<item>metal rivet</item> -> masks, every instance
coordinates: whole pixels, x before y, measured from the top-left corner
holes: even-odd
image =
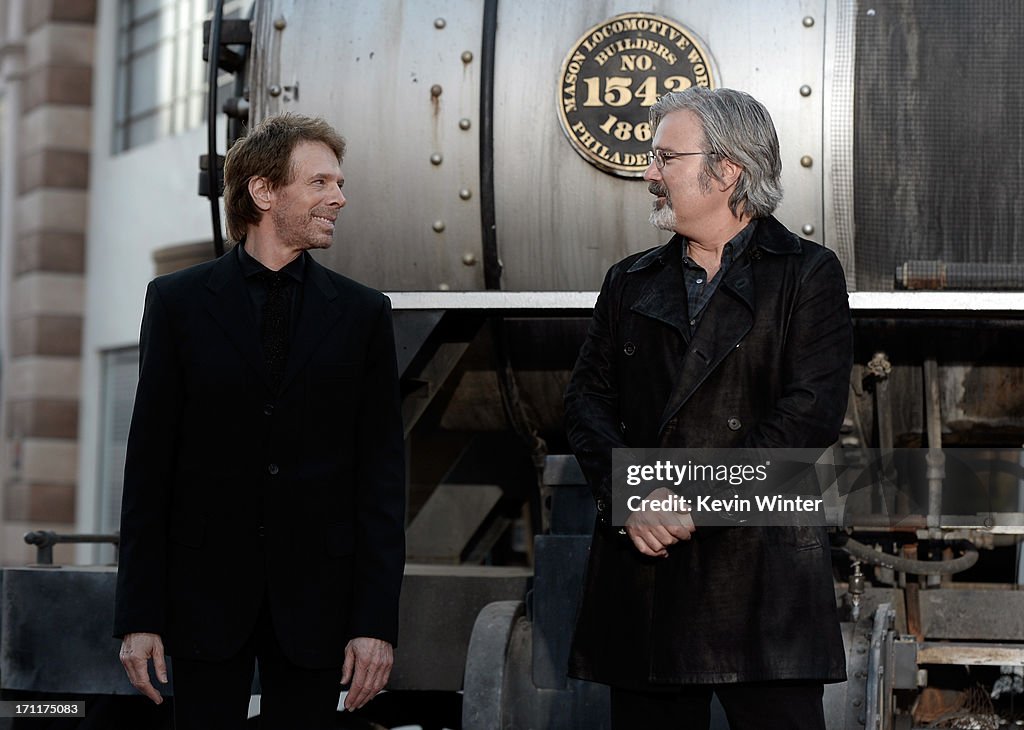
[[[432,97],[439,97],[442,93],[442,88],[440,84],[435,84],[431,86],[430,92]]]
[[[269,95],[273,97],[277,97],[281,95],[282,91],[282,87],[278,84],[274,84],[268,87],[268,91]]]
[[[467,266],[472,266],[476,264],[477,260],[473,253],[465,253],[462,257],[462,263]]]
[[[869,17],[873,17],[877,14],[876,13],[875,9],[871,8],[866,11],[867,16]]]
[[[446,22],[444,18],[439,17],[434,20],[434,27],[437,29],[442,29],[446,27]]]
[[[438,233],[445,231],[445,223],[441,220],[435,220],[432,226],[433,230]]]
[[[813,225],[809,223],[805,223],[802,227],[802,231],[804,235],[811,235],[816,231]]]
[[[473,56],[472,51],[466,51],[462,52],[461,57],[462,62],[467,64],[473,61]]]
[[[812,167],[813,163],[813,158],[809,155],[805,155],[800,158],[800,163],[802,167],[808,168]]]
[[[443,291],[448,291],[450,290],[450,286],[446,283],[443,282],[438,285],[438,290]]]
[[[433,153],[430,157],[430,163],[436,166],[442,164],[443,160],[443,156],[439,153]]]
[[[471,191],[467,188],[461,188],[458,193],[460,199],[465,200],[469,200],[472,195]]]
[[[274,21],[273,25],[276,30],[280,31],[285,29],[287,25],[287,22],[283,16],[278,16]]]
[[[810,16],[805,16],[802,21],[804,27],[811,28],[814,24],[814,18]]]
[[[852,705],[855,707],[860,707],[863,701],[859,698],[857,698],[852,701]]]
[[[465,130],[469,130],[471,127],[471,120],[467,118],[463,118],[458,122],[460,129]]]
[[[811,95],[812,91],[810,85],[801,85],[799,92],[802,96],[806,97]]]

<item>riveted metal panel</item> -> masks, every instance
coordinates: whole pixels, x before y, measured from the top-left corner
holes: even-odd
[[[483,8],[473,0],[419,0],[413,3],[271,0],[257,4],[254,59],[251,87],[254,120],[285,110],[323,116],[345,136],[349,145],[343,166],[347,204],[339,219],[333,248],[318,255],[325,264],[378,288],[471,290],[483,287],[479,200],[479,64]],[[431,161],[432,155],[440,155],[440,165]]]
[[[585,3],[500,3],[497,46],[495,116],[495,161],[498,243],[505,269],[504,284],[507,289],[564,290],[597,288],[608,265],[629,253],[659,244],[669,237],[647,223],[651,198],[645,182],[614,177],[589,164],[575,151],[560,128],[557,106],[557,86],[564,57],[586,31],[617,14],[643,12],[664,16],[694,32],[713,59],[719,85],[746,90],[766,104],[779,130],[786,195],[778,214],[784,223],[799,232],[806,223],[815,229],[807,238],[822,240],[823,221],[822,182],[823,56],[828,25],[824,0],[785,0],[768,4],[737,1],[714,3],[687,1],[641,3],[609,0]],[[813,159],[810,168],[800,165],[804,155]],[[800,95],[801,86],[809,86],[809,96]]]
[[[470,0],[397,4],[322,0],[313,13],[296,0],[270,0],[257,6],[252,91],[254,119],[285,109],[324,115],[348,137],[350,147],[345,164],[349,204],[342,215],[334,249],[322,255],[329,264],[366,282],[390,290],[483,289],[479,184],[480,62],[484,4]],[[780,134],[786,195],[777,215],[791,228],[819,241],[825,233],[823,136],[826,36],[834,31],[826,0],[782,0],[769,4],[738,0],[712,4],[689,0],[631,3],[621,0],[588,3],[499,2],[495,62],[494,161],[498,251],[505,271],[500,285],[507,290],[594,290],[607,267],[624,255],[662,243],[668,236],[647,224],[651,198],[642,180],[617,178],[590,165],[573,149],[560,127],[556,101],[560,72],[567,53],[589,29],[621,13],[648,13],[669,19],[690,31],[710,57],[716,84],[745,90],[766,103]]]

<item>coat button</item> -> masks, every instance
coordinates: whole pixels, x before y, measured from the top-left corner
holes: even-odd
[[[263,408],[263,412],[265,416],[269,416],[273,415],[274,409],[274,404],[270,403],[266,403]]]
[[[632,356],[636,351],[636,347],[634,343],[630,342],[626,342],[623,348],[623,352],[628,356]]]
[[[740,419],[732,417],[727,420],[727,425],[730,430],[736,431],[740,429],[742,425]]]
[[[604,501],[602,500],[598,500],[596,504],[597,511],[602,514],[606,509],[606,505]]]
[[[268,465],[267,470],[270,475],[277,475],[279,472],[279,467],[276,463],[272,463]]]

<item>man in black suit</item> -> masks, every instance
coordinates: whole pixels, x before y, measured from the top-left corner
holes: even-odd
[[[322,267],[305,251],[331,246],[337,216],[346,201],[342,193],[344,140],[324,120],[284,114],[263,121],[229,150],[225,163],[225,206],[229,235],[239,243],[220,259],[155,279],[148,287],[140,340],[140,376],[126,458],[114,635],[122,638],[121,660],[134,686],[157,703],[162,701],[148,674],[151,660],[159,682],[167,682],[164,652],[173,657],[176,728],[244,728],[255,659],[260,662],[261,728],[332,728],[341,684],[352,683],[344,706],[355,710],[387,684],[397,632],[399,593],[404,563],[404,454],[390,303],[384,295]]]

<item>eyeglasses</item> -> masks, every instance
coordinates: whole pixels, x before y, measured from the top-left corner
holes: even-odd
[[[695,155],[714,155],[718,153],[701,151],[695,152],[679,152],[665,151],[660,149],[647,152],[648,164],[654,163],[659,171],[663,169],[668,161],[679,157]]]

